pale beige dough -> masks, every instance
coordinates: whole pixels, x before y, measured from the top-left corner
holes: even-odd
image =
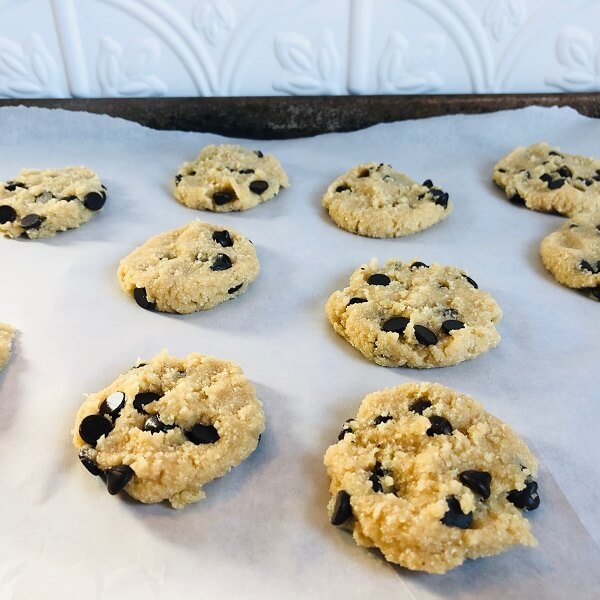
[[[465,559],[497,554],[516,544],[537,545],[523,510],[535,510],[539,504],[536,481],[537,462],[527,447],[508,426],[489,413],[475,400],[441,385],[429,383],[408,383],[367,395],[360,406],[357,417],[345,422],[337,444],[328,447],[324,460],[331,482],[328,509],[333,523],[350,529],[357,544],[380,549],[386,559],[409,569],[441,574],[463,563]],[[447,429],[433,426],[435,419],[446,419]],[[471,483],[487,477],[487,490]],[[349,503],[343,509],[344,492]],[[465,484],[465,472],[471,476]]]
[[[194,161],[183,163],[175,177],[173,185],[173,193],[179,202],[191,208],[223,212],[247,210],[274,197],[281,189],[289,186],[288,177],[276,157],[269,154],[264,155],[260,150],[251,151],[240,146],[226,144],[217,146],[213,145],[205,147]]]
[[[567,216],[572,216],[581,212],[600,208],[600,161],[592,158],[560,152],[558,148],[554,148],[545,143],[540,143],[527,147],[517,147],[495,165],[493,172],[493,181],[504,190],[509,199],[516,204],[524,204],[527,208],[544,212],[555,212]]]
[[[10,325],[0,322],[0,370],[4,369],[10,358],[13,339],[16,330]]]
[[[335,223],[343,229],[364,236],[379,238],[387,238],[407,235],[423,230],[446,218],[453,209],[446,193],[430,181],[419,184],[406,175],[393,170],[391,165],[369,163],[355,166],[330,184],[322,199],[322,203]]]
[[[252,243],[235,230],[199,221],[194,221],[182,227],[156,235],[132,252],[119,263],[118,276],[122,289],[134,298],[142,308],[164,312],[185,313],[209,309],[224,301],[243,294],[259,273],[259,262]]]
[[[47,238],[60,231],[76,228],[87,221],[104,205],[106,198],[106,190],[96,173],[81,165],[56,169],[24,169],[13,180],[0,184],[0,235],[12,238],[23,236],[32,239]]]
[[[211,480],[221,477],[245,459],[256,449],[265,421],[262,405],[252,385],[244,376],[240,367],[234,363],[194,353],[183,359],[173,358],[163,352],[151,360],[129,370],[101,391],[87,396],[77,414],[73,431],[73,441],[88,469],[96,469],[102,477],[110,481],[111,470],[126,465],[134,472],[123,490],[142,503],[154,503],[168,500],[175,509],[204,498],[203,486]],[[99,415],[104,400],[117,391],[125,395],[124,404],[117,416],[103,416],[113,428],[94,443],[86,443],[80,434],[80,427],[85,417]],[[219,439],[211,443],[195,443],[190,440],[189,433],[196,424],[215,428]],[[134,407],[136,394],[154,392],[160,399],[141,406],[142,412]],[[154,432],[143,429],[150,418],[157,418],[171,430]]]
[[[496,346],[501,339],[496,327],[502,316],[499,306],[489,294],[475,287],[476,283],[460,269],[435,263],[428,266],[419,266],[419,261],[404,262],[393,259],[380,267],[374,258],[370,263],[361,266],[351,275],[348,287],[331,295],[326,304],[327,316],[334,329],[369,360],[383,366],[392,367],[404,366],[422,368],[449,366],[472,358]],[[385,331],[391,318],[407,320],[403,331]],[[368,282],[372,276],[390,281],[386,286]],[[452,321],[458,321],[464,325],[459,329],[450,329]],[[426,345],[427,338],[436,343]]]

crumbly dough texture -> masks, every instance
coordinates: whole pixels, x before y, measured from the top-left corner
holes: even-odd
[[[364,236],[378,238],[387,238],[408,235],[425,229],[446,218],[453,209],[446,193],[430,181],[419,184],[406,175],[393,170],[391,166],[385,164],[367,163],[356,166],[336,179],[327,189],[322,199],[322,203],[335,223],[344,230]]]
[[[31,169],[24,169],[11,181],[0,183],[0,234],[6,237],[15,238],[22,236],[34,239],[47,238],[60,231],[76,228],[87,221],[103,206],[106,199],[106,189],[94,172],[84,166],[71,166],[66,168],[41,170]]]
[[[179,202],[191,208],[223,212],[247,210],[274,197],[283,188],[288,187],[289,183],[287,175],[276,157],[257,150],[252,151],[239,146],[226,144],[217,146],[213,145],[205,147],[194,161],[183,163],[175,177],[173,185],[173,193]]]
[[[224,301],[243,294],[259,273],[259,262],[253,245],[249,240],[233,229],[198,221],[194,221],[179,228],[156,235],[132,252],[119,263],[118,275],[122,289],[137,300],[136,289],[143,290],[149,305],[143,307],[163,312],[186,313],[209,309]]]
[[[545,212],[554,212],[567,216],[572,216],[581,212],[600,208],[600,161],[592,158],[563,153],[545,143],[539,143],[531,146],[516,148],[496,164],[493,171],[493,181],[504,190],[508,198],[514,203],[524,205],[530,209]]]
[[[348,287],[331,295],[326,304],[326,312],[333,329],[371,361],[383,366],[392,367],[404,366],[422,368],[449,366],[472,358],[496,346],[501,339],[496,327],[502,316],[499,306],[489,294],[474,287],[475,282],[460,269],[435,263],[429,266],[417,261],[404,262],[393,259],[380,267],[375,259],[362,266],[351,275]],[[405,329],[385,325],[398,318],[405,319]],[[381,277],[390,282],[384,285],[368,282]],[[463,328],[446,330],[449,324],[458,327],[457,321],[463,324]]]
[[[573,288],[585,288],[594,297],[594,291],[596,299],[600,300],[600,210],[595,212],[583,213],[572,218],[557,231],[546,236],[541,243],[540,252],[543,263],[560,284]]]
[[[11,326],[0,322],[0,370],[4,369],[10,358],[13,338],[16,330]]]
[[[252,385],[244,376],[240,367],[234,363],[194,353],[184,359],[172,358],[164,351],[147,363],[143,363],[121,375],[106,388],[87,397],[77,414],[73,434],[73,442],[83,456],[101,470],[128,464],[135,474],[123,489],[132,497],[144,503],[155,503],[168,500],[175,509],[205,498],[203,487],[207,482],[222,476],[245,459],[256,449],[264,424],[263,408]],[[85,417],[98,414],[103,401],[115,391],[125,394],[125,403],[117,417],[111,419],[115,428],[99,439],[94,447],[80,438],[79,427]],[[194,444],[185,434],[198,423],[215,426],[219,437],[215,443]],[[154,392],[161,398],[143,406],[144,413],[136,409],[133,403],[137,393]],[[154,414],[161,422],[174,428],[154,433],[143,430],[145,421]]]
[[[441,574],[463,563],[465,559],[497,554],[516,544],[532,546],[537,543],[521,510],[506,497],[512,490],[524,490],[537,470],[537,462],[527,447],[508,426],[489,413],[475,400],[441,385],[428,383],[408,383],[367,395],[360,406],[357,417],[346,422],[338,443],[329,447],[324,460],[331,481],[329,513],[333,517],[336,496],[342,489],[350,496],[351,514],[343,525],[352,531],[355,541],[362,546],[379,548],[387,560],[411,569]],[[483,471],[491,476],[488,499],[461,482],[460,474],[468,470]],[[448,499],[452,497],[459,502],[454,511],[462,519],[471,512],[472,522],[465,528],[447,525],[442,521],[450,507]],[[433,415],[447,419],[453,429],[450,434],[427,435]],[[410,408],[418,401],[431,404],[420,413]]]

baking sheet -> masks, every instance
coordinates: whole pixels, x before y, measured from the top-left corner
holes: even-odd
[[[194,157],[203,145],[226,141],[216,135],[152,131],[130,122],[94,115],[22,108],[1,108],[0,113],[0,180],[8,179],[22,168],[84,164],[98,172],[110,191],[105,209],[80,228],[44,241],[0,240],[2,263],[0,318],[20,329],[10,366],[0,376],[0,598],[173,598],[191,594],[231,597],[400,598],[597,598],[600,528],[597,356],[600,333],[599,304],[557,284],[539,261],[538,242],[564,221],[560,218],[512,207],[490,181],[492,165],[514,146],[545,140],[570,151],[599,156],[600,123],[566,109],[528,109],[477,116],[456,116],[381,125],[362,131],[297,140],[242,143],[278,155],[293,184],[276,199],[244,213],[222,215],[188,209],[172,199],[169,184],[179,164]],[[540,544],[537,549],[514,549],[501,556],[473,561],[443,577],[412,573],[386,564],[377,553],[356,546],[349,535],[328,525],[326,510],[328,482],[321,458],[346,418],[355,414],[364,394],[411,380],[435,381],[472,395],[525,438],[540,459],[541,508],[530,516]],[[180,511],[112,497],[80,465],[69,434],[82,395],[102,388],[141,357],[150,357],[164,348],[179,356],[195,351],[239,362],[255,385],[267,414],[267,428],[258,451],[224,478],[206,486],[207,500]],[[499,302],[504,312],[499,347],[457,367],[431,370],[387,369],[370,363],[331,330],[322,308],[331,291],[344,287],[352,270],[372,257],[438,261],[462,267]],[[237,229],[254,241],[261,263],[261,274],[245,295],[206,312],[183,316],[146,313],[121,292],[115,272],[120,259],[150,236],[197,218]],[[331,180],[357,162],[386,162],[420,180],[430,178],[449,192],[456,208],[447,220],[417,235],[393,240],[369,240],[338,229],[321,209],[320,197]]]

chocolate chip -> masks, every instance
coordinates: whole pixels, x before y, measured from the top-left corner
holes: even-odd
[[[372,275],[366,280],[369,285],[376,285],[387,286],[391,281],[387,275],[377,273]]]
[[[433,183],[431,179],[427,179],[421,184],[424,186],[428,188],[432,188],[433,187]]]
[[[143,430],[151,432],[152,434],[161,432],[165,432],[174,428],[174,425],[168,425],[162,422],[157,415],[152,415],[144,422]]]
[[[100,405],[99,410],[100,414],[107,415],[113,418],[113,420],[117,418],[125,404],[125,395],[122,391],[117,391],[110,394]]]
[[[16,218],[17,214],[13,207],[6,205],[2,205],[0,208],[0,225],[9,222],[13,222]]]
[[[552,181],[552,176],[548,173],[543,173],[543,174],[539,176],[539,179],[547,183],[551,181]]]
[[[565,181],[564,179],[560,178],[555,180],[547,182],[547,184],[549,189],[558,189],[564,185]]]
[[[232,266],[231,260],[228,255],[220,253],[221,254],[217,254],[210,268],[213,271],[222,271],[230,269]]]
[[[588,178],[584,179],[583,180],[584,184],[588,187],[592,185],[594,183],[592,179],[586,179]]]
[[[35,197],[35,201],[39,203],[44,204],[50,201],[56,197],[51,193],[52,192],[46,191],[36,196]]]
[[[160,394],[153,392],[139,392],[135,397],[133,403],[134,408],[139,412],[143,414],[147,414],[144,408],[146,405],[157,400],[161,398]]]
[[[263,158],[264,156],[264,154],[259,150],[254,150],[255,155],[259,158]]]
[[[60,199],[67,202],[78,200],[77,196],[73,195],[71,195],[67,196]]]
[[[367,299],[356,297],[354,297],[350,299],[347,306],[349,306],[355,304],[363,303],[367,302]]]
[[[147,365],[148,363],[143,362],[139,364],[132,367],[130,368],[132,369],[136,369],[141,368]]]
[[[500,168],[499,167],[498,172],[502,173],[506,173],[506,169],[502,168]]]
[[[490,497],[491,474],[489,472],[473,470],[467,470],[459,473],[459,479],[461,483],[483,498],[484,500]]]
[[[183,176],[180,174],[178,174],[175,176],[175,180],[176,184],[179,184],[182,179]]]
[[[347,184],[342,184],[337,187],[335,191],[338,193],[352,189],[349,187],[351,186],[345,185]]]
[[[551,156],[557,156],[561,157],[563,156],[559,153],[555,151],[549,151],[548,155],[549,154]]]
[[[113,425],[108,419],[101,415],[96,414],[87,416],[81,421],[79,428],[79,435],[85,442],[95,447],[98,440],[101,436],[108,435],[113,428]]]
[[[238,291],[240,290],[243,285],[243,283],[240,283],[239,285],[232,287],[228,289],[228,294],[233,294]]]
[[[237,199],[236,193],[232,190],[223,190],[219,191],[214,191],[212,198],[215,204],[220,206],[228,203],[233,201]]]
[[[233,246],[233,241],[231,238],[230,234],[226,229],[221,231],[217,231],[213,232],[212,239],[223,247],[229,247]]]
[[[430,401],[424,399],[420,399],[409,406],[409,411],[422,415],[424,411],[433,405]]]
[[[517,193],[516,193],[508,198],[510,202],[516,205],[523,206],[525,205],[525,200]]]
[[[156,304],[148,300],[147,293],[145,288],[135,288],[133,294],[134,299],[139,306],[144,309],[151,311],[156,311]]]
[[[98,466],[96,462],[89,456],[86,449],[81,449],[78,454],[79,459],[84,467],[94,476],[101,476],[103,472]]]
[[[443,435],[452,434],[453,428],[451,424],[448,420],[440,416],[434,415],[428,418],[431,424],[430,428],[426,431],[427,435],[431,437],[435,435]]]
[[[600,273],[600,261],[594,265],[589,262],[585,260],[581,260],[579,267],[581,271],[587,271],[593,274],[597,274]]]
[[[10,192],[14,191],[18,188],[20,188],[27,189],[27,188],[26,184],[20,182],[10,181],[5,184],[5,190]]]
[[[264,192],[268,189],[269,185],[267,181],[261,180],[255,180],[249,184],[249,190],[258,195],[262,194]]]
[[[410,321],[410,319],[403,317],[393,317],[386,321],[381,327],[382,330],[386,332],[392,332],[396,333],[400,335],[405,331],[406,327]]]
[[[427,264],[419,261],[416,261],[410,265],[410,270],[414,270],[422,267],[426,268],[430,267]]]
[[[45,219],[45,217],[33,213],[25,216],[21,219],[20,224],[26,230],[39,228]]]
[[[213,443],[217,442],[220,438],[218,431],[213,425],[207,425],[199,423],[194,425],[191,430],[185,432],[187,438],[196,445]]]
[[[461,320],[450,319],[443,322],[441,326],[446,333],[450,333],[450,331],[462,329],[465,325]]]
[[[353,430],[349,424],[350,423],[354,421],[354,419],[347,419],[342,429],[338,435],[338,441],[340,441],[344,438],[346,434],[351,433],[353,433]]]
[[[538,484],[529,476],[525,481],[526,485],[524,489],[520,490],[511,490],[507,495],[507,499],[518,508],[530,511],[537,509],[540,503],[540,500],[538,492]]]
[[[595,300],[600,301],[600,287],[595,287],[597,288],[582,288],[581,292],[582,291],[589,293],[589,297]]]
[[[374,466],[373,472],[369,478],[374,492],[383,492],[383,486],[381,482],[381,478],[385,477],[386,473],[382,467],[381,462],[377,461]]]
[[[106,198],[101,193],[95,192],[89,192],[84,198],[83,203],[85,207],[91,210],[96,211],[100,209],[104,206]]]
[[[251,168],[245,168],[247,169],[242,169],[238,171],[241,174],[251,174],[255,173],[255,170]]]
[[[470,277],[466,275],[464,275],[464,276],[469,283],[475,288],[478,289],[478,284]]]
[[[414,328],[415,337],[420,344],[428,346],[437,344],[438,339],[437,335],[432,331],[426,327],[421,325],[415,325]]]
[[[563,166],[557,171],[561,177],[567,178],[571,178],[572,177],[572,173],[570,169],[566,166]]]
[[[450,496],[446,498],[447,502],[448,510],[440,521],[445,525],[449,527],[456,527],[462,529],[466,529],[471,527],[473,519],[473,513],[463,513],[458,499],[454,496]]]
[[[332,525],[338,526],[343,524],[353,516],[350,499],[350,495],[344,490],[341,490],[337,493],[330,521]]]
[[[577,224],[573,223],[569,225],[569,228],[572,229],[579,227],[578,226]]]
[[[106,479],[106,483],[109,494],[114,495],[120,492],[129,482],[135,473],[132,468],[127,465],[119,465],[121,466],[112,467],[105,470]]]
[[[379,425],[379,424],[388,422],[389,421],[394,419],[391,415],[378,415],[374,420],[374,422],[375,426]]]
[[[362,171],[358,173],[357,177],[360,178],[365,178],[370,176],[370,170],[368,169],[363,169]]]
[[[434,203],[443,207],[446,208],[448,204],[449,198],[449,194],[442,190],[436,189],[432,189],[431,194],[433,198]]]

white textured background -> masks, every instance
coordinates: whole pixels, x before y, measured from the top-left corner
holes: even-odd
[[[187,96],[317,94],[543,92],[600,90],[600,0],[0,0],[0,97]]]

